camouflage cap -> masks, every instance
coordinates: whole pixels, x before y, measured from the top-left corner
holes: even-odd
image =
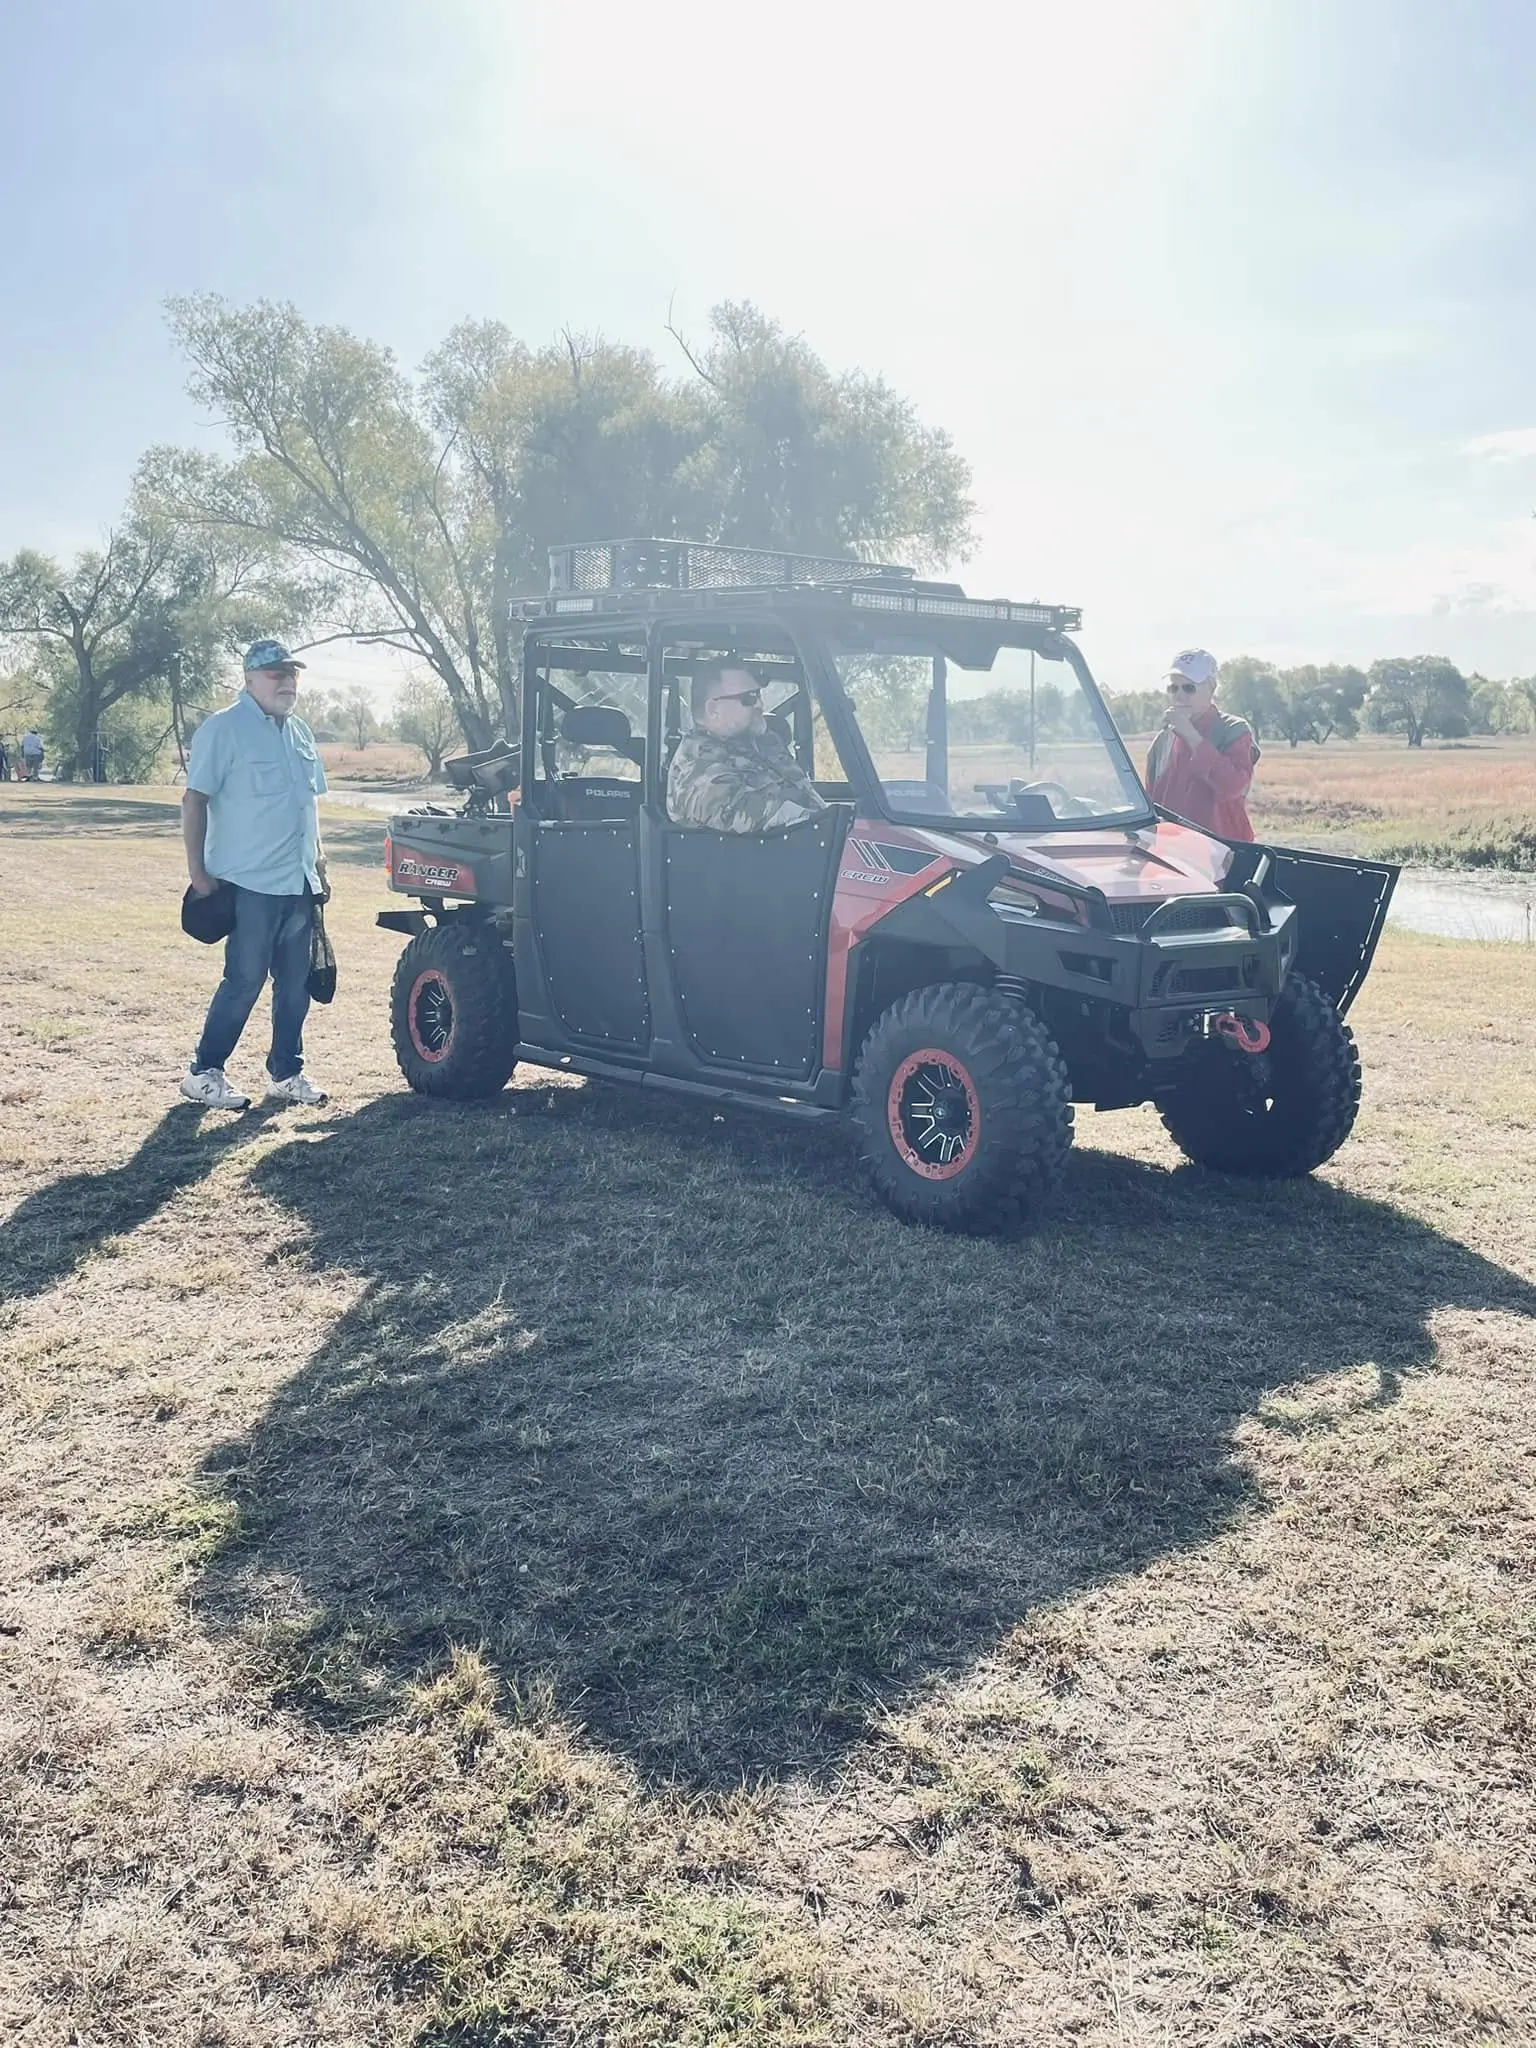
[[[281,641],[269,637],[257,641],[248,648],[243,658],[243,669],[247,672],[284,667],[302,669],[307,665],[296,659]]]

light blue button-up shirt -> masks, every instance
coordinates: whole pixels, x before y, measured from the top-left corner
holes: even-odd
[[[209,822],[204,861],[211,875],[257,892],[276,895],[301,895],[306,882],[319,893],[316,865],[318,846],[315,798],[328,787],[312,733],[304,722],[291,713],[282,721],[265,713],[246,689],[231,706],[206,718],[193,736],[185,785],[209,798]]]

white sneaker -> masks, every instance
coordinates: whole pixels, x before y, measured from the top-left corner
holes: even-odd
[[[301,1071],[281,1080],[270,1080],[266,1093],[267,1101],[279,1101],[310,1107],[321,1105],[329,1099],[326,1091],[318,1086]]]
[[[195,1070],[190,1068],[180,1082],[180,1094],[187,1099],[204,1106],[233,1110],[242,1110],[250,1107],[250,1097],[234,1088],[230,1083],[222,1069]]]

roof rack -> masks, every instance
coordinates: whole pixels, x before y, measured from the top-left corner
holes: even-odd
[[[691,611],[795,608],[808,602],[867,613],[1039,627],[1060,635],[1081,629],[1080,607],[968,598],[960,584],[917,579],[911,568],[839,558],[684,541],[650,539],[574,544],[550,548],[550,589],[544,598],[513,599],[510,616],[528,624],[540,618],[645,614],[684,606]]]
[[[910,567],[769,550],[674,540],[630,540],[557,546],[549,550],[549,596],[654,589],[684,590],[780,587],[810,584],[846,585],[857,582],[910,583],[914,573]]]

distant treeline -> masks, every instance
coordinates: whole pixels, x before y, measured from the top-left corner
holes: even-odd
[[[1444,657],[1422,655],[1378,660],[1367,670],[1345,665],[1306,665],[1283,669],[1249,656],[1236,657],[1221,666],[1219,696],[1223,707],[1248,721],[1261,742],[1316,743],[1357,737],[1361,730],[1403,733],[1409,746],[1421,746],[1425,737],[1459,738],[1472,734],[1495,735],[1536,731],[1536,678],[1501,681],[1463,673]],[[1109,696],[1110,709],[1122,733],[1151,732],[1160,723],[1168,700],[1164,690],[1150,690]]]

